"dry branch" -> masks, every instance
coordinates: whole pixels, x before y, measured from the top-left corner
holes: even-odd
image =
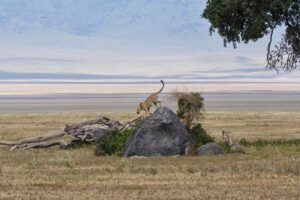
[[[82,128],[88,126],[97,124],[102,125],[104,125],[110,128],[118,128],[123,125],[118,121],[114,120],[110,120],[109,118],[105,117],[98,117],[98,118],[90,120],[83,122],[70,125],[66,125],[64,131],[70,134],[73,134],[77,132]]]
[[[34,148],[46,148],[54,146],[58,146],[62,148],[63,148],[67,147],[70,143],[63,140],[60,140],[56,141],[44,142],[40,142],[34,143],[24,144],[17,146],[17,149],[21,149],[24,150]],[[13,150],[15,149],[10,149]]]
[[[58,146],[63,148],[75,143],[81,142],[82,143],[88,143],[95,142],[96,138],[95,133],[99,128],[90,127],[93,125],[102,125],[108,127],[104,130],[110,130],[117,129],[122,130],[137,125],[135,124],[143,118],[139,117],[131,121],[122,124],[122,123],[116,120],[112,120],[106,117],[99,116],[98,118],[82,122],[64,126],[66,127],[62,130],[52,131],[40,136],[28,138],[16,141],[0,141],[0,146],[10,146],[12,150],[21,149],[26,150],[24,149],[37,148],[46,148],[54,146]],[[59,138],[63,136],[71,136],[70,142],[62,140],[57,140],[53,141],[53,139]]]
[[[66,134],[63,130],[59,130],[57,131],[53,131],[49,132],[44,135],[30,138],[25,139],[17,141],[0,141],[0,145],[4,145],[13,146],[20,145],[28,143],[32,143],[41,142],[47,140],[53,139],[59,137],[60,137]]]

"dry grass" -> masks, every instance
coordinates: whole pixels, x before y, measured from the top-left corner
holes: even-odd
[[[220,131],[223,129],[231,131],[231,135],[238,139],[245,138],[249,140],[257,140],[258,138],[265,139],[291,139],[300,138],[300,112],[212,112],[206,114],[206,118],[203,122],[204,127],[210,132],[212,136],[219,138],[221,136]]]
[[[110,199],[300,199],[300,147],[296,145],[268,145],[264,147],[246,147],[247,154],[227,154],[220,156],[186,157],[146,158],[95,157],[93,153],[93,147],[88,147],[64,150],[55,148],[44,150],[15,151],[11,152],[5,148],[0,148],[0,199]],[[300,137],[300,113],[274,113],[208,113],[203,125],[218,139],[222,128],[230,130],[235,137],[250,139],[262,138],[267,139]],[[71,123],[94,117],[101,113],[67,113],[63,114],[36,114],[0,115],[0,139],[16,139],[36,135],[51,130],[63,127],[65,123]],[[109,113],[105,115],[124,120],[132,118],[136,115],[123,113]]]

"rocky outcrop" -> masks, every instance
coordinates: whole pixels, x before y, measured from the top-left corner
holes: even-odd
[[[125,157],[134,156],[165,156],[180,155],[184,155],[187,147],[194,146],[194,141],[190,134],[177,116],[170,109],[165,107],[161,107],[156,110],[153,114],[145,118],[141,123],[135,130],[133,134],[127,139],[124,145],[122,150],[121,155]]]
[[[198,155],[212,155],[223,154],[224,152],[222,148],[217,144],[212,142],[206,144],[201,146],[202,147],[197,148]]]

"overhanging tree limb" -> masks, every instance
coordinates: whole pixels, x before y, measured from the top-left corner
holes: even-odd
[[[264,1],[242,0],[228,0],[224,1],[220,0],[209,0],[202,16],[210,22],[211,26],[209,30],[211,34],[216,29],[226,43],[233,43],[234,47],[241,42],[247,43],[250,41],[256,41],[270,33],[270,40],[267,49],[267,67],[278,71],[281,69],[287,71],[291,71],[299,67],[300,61],[300,0],[292,0],[276,1],[268,0]],[[273,33],[275,28],[284,26],[285,30],[282,41],[274,46],[272,51]]]
[[[271,67],[270,60],[271,47],[273,39],[273,34],[275,27],[273,27],[275,26],[271,27],[270,38],[267,49],[267,67]]]

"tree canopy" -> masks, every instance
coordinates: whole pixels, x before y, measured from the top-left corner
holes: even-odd
[[[267,49],[267,67],[273,69],[278,70],[282,69],[286,71],[291,71],[299,67],[300,59],[300,0],[208,0],[207,5],[202,16],[209,21],[211,25],[210,30],[211,35],[216,29],[219,34],[224,40],[224,47],[228,43],[232,43],[235,49],[238,42],[248,43],[250,41],[255,41],[267,35],[270,35],[270,40]],[[285,27],[285,31],[280,42],[273,46],[272,45],[274,28],[275,29],[282,26]]]

